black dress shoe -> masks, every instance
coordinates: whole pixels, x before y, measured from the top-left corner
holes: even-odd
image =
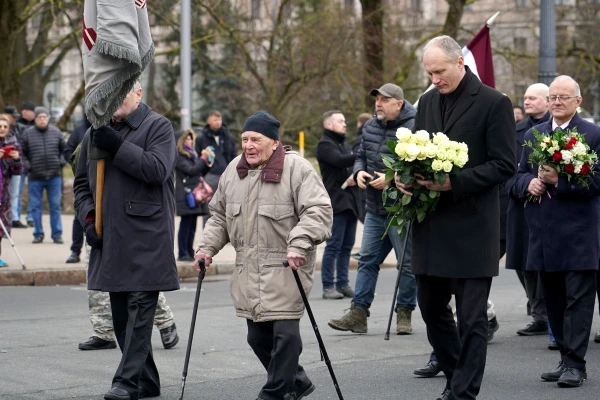
[[[534,321],[526,327],[522,329],[517,331],[517,334],[523,336],[548,335],[548,327],[546,322],[540,321]]]
[[[117,347],[117,346],[115,341],[108,341],[100,338],[96,336],[92,336],[86,341],[79,344],[78,348],[81,350],[92,350],[113,349]]]
[[[111,390],[104,395],[104,399],[107,400],[130,400],[131,398],[130,394],[124,389],[114,386],[116,387],[111,388]]]
[[[562,361],[560,361],[556,370],[550,372],[542,373],[541,378],[542,380],[550,382],[555,382],[559,380],[566,368]]]
[[[436,361],[430,360],[425,367],[420,368],[416,369],[413,373],[418,376],[420,377],[427,378],[431,378],[436,376],[441,372],[441,368],[438,362]]]
[[[20,221],[13,221],[12,223],[12,227],[15,228],[27,228],[27,226]]]
[[[169,349],[172,348],[178,343],[179,339],[176,328],[175,323],[171,326],[160,330],[161,339],[165,349]]]
[[[313,383],[309,381],[304,387],[298,389],[291,393],[288,393],[288,395],[292,396],[291,399],[296,400],[300,400],[306,397],[312,393],[316,390],[316,388]]]
[[[594,341],[596,343],[600,343],[600,331],[599,331],[595,334]]]
[[[587,379],[587,374],[585,370],[581,370],[573,367],[567,367],[562,374],[558,380],[557,384],[562,387],[578,387],[582,385],[583,381]]]
[[[80,256],[77,254],[73,252],[68,258],[66,261],[66,263],[79,263],[80,261]]]
[[[552,341],[551,339],[548,344],[548,349],[553,350],[559,350],[559,347],[556,341]]]
[[[455,398],[452,396],[451,389],[447,388],[445,388],[441,395],[442,396],[436,399],[439,400],[452,400]]]
[[[496,317],[495,317],[488,321],[488,337],[487,339],[488,343],[492,341],[494,337],[495,332],[498,331],[499,327],[499,323],[497,321]]]

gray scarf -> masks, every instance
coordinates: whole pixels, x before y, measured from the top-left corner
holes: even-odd
[[[93,127],[97,128],[109,121],[133,87],[135,82],[152,59],[154,54],[154,46],[151,35],[146,4],[146,0],[85,0],[82,36],[83,42],[83,63],[85,83],[85,112]]]

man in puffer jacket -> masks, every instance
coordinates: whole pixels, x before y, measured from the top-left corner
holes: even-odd
[[[376,106],[377,118],[370,119],[363,127],[363,137],[354,166],[355,181],[361,189],[366,189],[366,213],[358,271],[355,287],[355,295],[349,312],[339,319],[331,319],[328,324],[333,329],[358,333],[367,333],[367,319],[374,296],[380,265],[393,247],[399,261],[403,247],[403,242],[394,226],[381,240],[390,221],[382,199],[382,190],[392,182],[385,181],[384,167],[381,154],[393,155],[386,145],[389,140],[396,140],[396,130],[401,127],[413,129],[416,110],[409,102],[404,100],[402,88],[394,84],[386,83],[381,88],[372,90],[370,94],[376,98]],[[406,254],[402,268],[400,283],[396,304],[397,320],[396,333],[400,335],[412,333],[411,314],[416,306],[416,281],[410,270],[410,234],[407,238]]]

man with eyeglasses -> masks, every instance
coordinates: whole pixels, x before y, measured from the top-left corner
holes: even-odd
[[[513,192],[524,198],[529,195],[539,197],[541,201],[527,202],[524,210],[529,229],[529,247],[526,267],[528,271],[539,271],[549,323],[561,353],[561,359],[556,370],[541,374],[543,381],[557,382],[560,387],[580,387],[587,377],[585,357],[588,345],[594,311],[598,262],[600,255],[600,227],[597,222],[600,216],[600,175],[589,175],[589,186],[585,187],[558,174],[557,170],[548,165],[532,166],[528,159],[533,149],[525,148],[522,154]],[[600,155],[600,127],[581,118],[576,111],[582,101],[579,85],[571,77],[562,75],[556,78],[550,86],[548,99],[552,118],[545,123],[536,126],[537,131],[548,134],[558,129],[576,130],[583,135],[591,149]],[[525,141],[535,141],[533,134],[531,129],[525,135]]]

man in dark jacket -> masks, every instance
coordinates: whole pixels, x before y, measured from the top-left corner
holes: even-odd
[[[497,276],[499,271],[500,216],[498,186],[510,178],[516,171],[515,142],[515,123],[510,100],[499,92],[486,86],[465,66],[461,48],[455,40],[447,36],[441,36],[433,39],[424,47],[423,64],[437,90],[431,90],[421,97],[415,121],[415,130],[425,130],[431,133],[444,132],[450,139],[468,144],[469,161],[459,173],[446,176],[445,184],[441,184],[416,178],[416,182],[432,190],[442,192],[440,201],[435,211],[420,222],[413,225],[412,271],[417,278],[419,306],[428,331],[428,337],[447,380],[441,400],[474,400],[479,392],[485,367],[488,332],[487,304],[493,276]],[[448,306],[453,291],[456,296],[458,330]],[[403,184],[397,181],[396,186],[406,195],[411,195],[411,183]]]
[[[221,112],[217,110],[213,110],[209,112],[206,124],[201,131],[197,133],[195,148],[197,154],[201,154],[203,150],[212,145],[215,155],[214,163],[210,171],[203,177],[212,188],[213,192],[216,191],[220,177],[227,166],[237,155],[235,139],[231,134],[226,126],[223,125]],[[207,209],[204,218],[204,226],[210,215],[210,213]]]
[[[545,300],[548,320],[561,354],[561,360],[556,370],[540,375],[543,380],[556,382],[563,387],[580,387],[587,377],[585,356],[587,351],[593,318],[596,292],[596,278],[600,253],[600,228],[598,221],[600,214],[600,175],[590,175],[587,180],[588,186],[582,186],[574,180],[569,181],[565,175],[559,175],[556,169],[548,165],[530,165],[529,159],[532,149],[528,147],[523,150],[519,165],[518,175],[511,192],[522,198],[532,195],[542,200],[526,202],[525,215],[530,231],[527,264],[527,271],[539,271]],[[600,127],[581,118],[577,112],[582,100],[579,85],[570,76],[558,76],[549,87],[549,96],[551,119],[535,127],[540,133],[549,134],[557,129],[568,130],[576,129],[582,135],[592,151],[600,155]],[[525,135],[525,141],[535,141],[531,128]]]
[[[84,232],[83,227],[75,215],[73,220],[72,233],[72,237],[71,254],[66,261],[66,263],[80,263],[80,256],[83,244]],[[66,145],[65,160],[70,160],[73,153],[79,144],[82,142],[86,132],[91,126],[91,124],[84,112],[83,120],[73,131],[69,136]]]
[[[357,119],[357,134],[352,146],[352,153],[358,154],[359,149],[362,142],[363,132],[363,127],[365,123],[373,117],[370,113],[361,113]],[[359,190],[358,193],[359,193],[360,203],[359,218],[360,222],[364,224],[365,211],[366,199],[366,190]],[[358,258],[361,256],[358,254]]]
[[[361,207],[359,190],[353,178],[352,169],[356,156],[345,142],[346,125],[344,116],[340,111],[332,110],[324,113],[323,118],[324,131],[323,136],[316,148],[316,154],[324,184],[331,200],[334,215],[333,219],[332,236],[327,242],[322,260],[321,273],[323,288],[323,299],[329,299],[354,298],[354,292],[349,284],[348,275],[350,256],[355,240],[357,223]],[[334,271],[337,275],[334,288]]]
[[[374,298],[380,265],[393,247],[399,261],[404,243],[395,228],[390,229],[382,240],[390,221],[382,200],[382,191],[389,183],[385,178],[382,154],[392,155],[387,146],[388,140],[396,140],[396,130],[401,127],[412,129],[414,125],[415,108],[408,102],[404,100],[402,88],[388,82],[378,89],[374,89],[369,93],[376,98],[377,117],[367,121],[363,128],[363,139],[353,168],[355,180],[360,188],[367,190],[366,212],[357,278],[355,288],[355,296],[348,313],[339,319],[331,319],[328,325],[334,329],[366,334],[368,311]],[[405,239],[409,242],[406,246],[407,250],[403,265],[397,267],[402,269],[396,307],[397,317],[396,334],[412,334],[411,314],[416,306],[416,285],[414,276],[410,273],[410,235]]]
[[[501,194],[501,208],[503,196],[507,196],[506,246],[507,244],[506,268],[515,270],[525,288],[531,311],[533,321],[526,327],[517,331],[519,335],[524,336],[543,335],[548,333],[546,307],[539,279],[539,273],[535,271],[526,271],[526,266],[529,235],[529,230],[525,218],[524,211],[525,199],[516,194],[511,193],[516,179],[516,175],[504,184],[505,189]],[[516,144],[517,161],[519,161],[523,150],[525,133],[531,128],[550,119],[548,111],[549,104],[547,98],[549,94],[548,86],[542,83],[537,83],[528,87],[524,96],[524,105],[527,118],[516,125]],[[552,348],[556,344],[550,344]]]
[[[27,204],[27,217],[26,215],[27,226],[20,221],[24,185],[27,178],[28,171],[24,169],[22,174],[18,176],[19,180],[18,185],[18,195],[15,197],[19,200],[15,202],[17,206],[13,205],[13,227],[19,228],[34,227],[30,201]],[[14,129],[13,133],[17,136],[17,139],[22,147],[22,135],[26,129],[35,125],[35,104],[30,101],[24,101],[21,108],[20,118],[17,121],[13,127]],[[15,175],[12,181],[16,181]]]
[[[88,274],[88,289],[109,292],[115,336],[122,353],[121,361],[113,379],[111,391],[104,395],[106,399],[134,399],[160,396],[159,374],[153,359],[151,342],[152,326],[159,292],[180,289],[174,254],[174,172],[176,149],[173,128],[168,120],[152,111],[147,105],[141,102],[142,89],[138,81],[113,116],[109,125],[91,131],[82,142],[74,185],[76,214],[84,228],[87,242],[91,247]],[[105,161],[104,199],[101,205],[95,205],[97,161],[88,157],[90,145],[108,152],[109,156]],[[95,229],[95,209],[102,206],[103,222],[102,236],[97,235]]]
[[[61,211],[60,205],[62,181],[63,154],[66,149],[61,130],[49,124],[49,111],[43,107],[36,107],[35,114],[35,126],[28,128],[23,132],[21,142],[24,158],[29,180],[28,189],[29,193],[28,201],[31,206],[31,212],[34,222],[33,243],[41,243],[44,238],[42,219],[43,190],[46,189],[50,212],[51,234],[54,243],[63,244],[62,234]]]

